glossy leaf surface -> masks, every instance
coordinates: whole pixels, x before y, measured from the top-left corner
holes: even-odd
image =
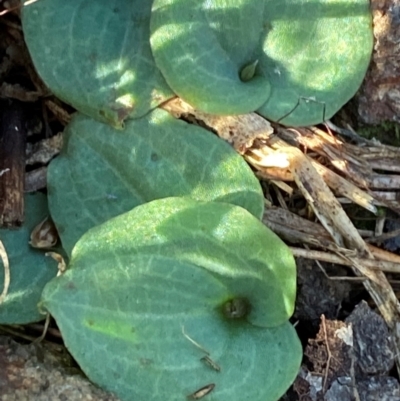
[[[55,94],[86,114],[119,127],[127,117],[140,117],[173,95],[165,80],[175,93],[199,109],[214,114],[241,114],[257,110],[266,118],[289,125],[311,125],[329,118],[354,95],[360,85],[368,67],[373,45],[371,13],[368,0],[156,0],[152,3],[146,0],[114,0],[103,4],[94,0],[36,1],[23,9],[24,34],[35,65],[40,75]],[[250,65],[256,66],[250,75],[242,73]]]
[[[260,43],[264,13],[264,1],[244,0],[229,1],[219,0],[204,1],[192,0],[155,0],[153,4],[151,19],[151,46],[156,63],[168,83],[175,93],[196,108],[208,113],[221,115],[228,114],[242,114],[255,111],[268,100],[271,90],[268,80],[256,69],[254,77],[243,82],[240,76],[242,70],[257,60],[260,54]]]

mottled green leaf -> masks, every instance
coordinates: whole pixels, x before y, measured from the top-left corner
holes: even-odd
[[[50,164],[48,174],[49,207],[60,234],[64,248],[69,253],[76,242],[88,229],[136,206],[154,199],[172,196],[188,196],[202,200],[218,200],[243,206],[260,219],[262,214],[264,199],[260,185],[251,170],[239,155],[226,143],[206,130],[172,118],[167,112],[156,110],[140,120],[128,121],[124,131],[119,131],[81,115],[76,115],[66,131],[65,144],[62,154]]]
[[[98,261],[107,259],[107,253],[121,254],[137,252],[152,255],[162,255],[202,266],[217,276],[221,276],[232,292],[232,296],[248,299],[252,306],[248,318],[251,323],[263,326],[276,326],[287,320],[293,312],[296,288],[295,262],[289,248],[268,228],[243,208],[221,202],[200,202],[185,198],[174,197],[146,203],[93,229],[78,242],[72,253],[75,263],[83,257],[87,266],[96,265]],[[73,260],[71,266],[75,266]]]
[[[271,90],[269,82],[257,72],[254,77],[246,82],[242,81],[240,75],[242,69],[254,62],[260,52],[260,37],[264,11],[264,1],[244,0],[229,1],[217,0],[206,1],[192,0],[154,0],[151,17],[151,46],[156,63],[168,83],[175,93],[196,108],[212,114],[242,114],[256,110],[269,99]]]
[[[43,305],[55,318],[68,348],[90,379],[118,395],[122,400],[181,401],[205,385],[215,384],[213,391],[206,397],[210,400],[228,399],[232,401],[277,401],[293,381],[298,371],[302,354],[300,343],[282,308],[283,297],[292,292],[295,285],[295,272],[293,259],[288,248],[259,221],[242,208],[218,202],[197,202],[189,199],[169,198],[148,203],[92,229],[81,238],[74,249],[69,270],[46,286],[43,296]],[[229,319],[222,312],[224,304],[238,297],[247,297],[253,307],[247,319]],[[262,319],[275,318],[279,309],[283,318],[280,325],[269,328],[256,326],[249,323],[259,315]],[[209,353],[212,362],[220,367],[220,373],[202,360]]]
[[[140,117],[173,95],[154,63],[149,44],[149,25],[151,2],[147,0],[110,0],[106,1],[88,0],[39,0],[24,7],[22,17],[24,36],[37,71],[54,94],[80,111],[96,119],[107,122],[115,126],[121,126],[127,117]]]
[[[287,125],[307,125],[316,124],[330,118],[348,101],[352,98],[360,86],[369,65],[373,43],[372,20],[369,0],[294,0],[282,1],[266,0],[265,5],[265,19],[266,35],[263,43],[264,57],[260,58],[260,68],[271,84],[272,92],[269,100],[257,111],[267,118],[275,121],[287,115],[281,122]]]
[[[185,100],[201,110],[216,114],[232,114],[258,110],[263,116],[276,121],[283,118],[282,123],[290,125],[305,125],[316,124],[331,116],[354,95],[360,85],[368,67],[373,43],[371,15],[368,0],[206,0],[154,0],[151,20],[151,45],[156,62],[172,89]],[[247,82],[240,82],[240,72],[255,60],[259,60],[254,77]]]

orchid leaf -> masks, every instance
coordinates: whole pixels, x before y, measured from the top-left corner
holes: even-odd
[[[201,200],[216,200],[236,204],[247,209],[258,218],[262,216],[264,200],[260,184],[244,160],[226,143],[206,130],[175,119],[162,110],[156,110],[140,120],[131,120],[127,122],[125,131],[117,130],[82,115],[76,115],[66,130],[64,148],[61,154],[49,166],[48,177],[49,205],[52,217],[58,229],[65,250],[69,253],[76,242],[88,229],[145,202],[170,196],[188,196]]]
[[[280,325],[292,315],[294,306],[296,286],[296,268],[294,259],[288,247],[260,221],[243,208],[220,202],[201,202],[186,198],[171,197],[147,203],[92,229],[78,242],[72,252],[73,258],[70,268],[74,268],[77,260],[82,263],[81,258],[85,258],[84,266],[96,265],[99,260],[107,259],[107,253],[112,252],[117,254],[134,253],[154,255],[162,255],[201,266],[217,277],[222,277],[234,296],[247,299],[252,307],[247,319],[253,324],[265,327]],[[96,247],[96,253],[89,252]]]
[[[355,95],[363,80],[370,62],[373,44],[372,18],[369,0],[294,0],[284,1],[264,0],[266,9],[265,22],[267,31],[262,45],[264,57],[260,57],[260,69],[270,82],[272,89],[271,97],[257,112],[271,120],[287,125],[305,126],[319,123],[330,118]]]
[[[114,0],[104,5],[92,0],[73,0],[66,2],[55,0],[35,2],[24,7],[23,18],[24,34],[35,65],[40,75],[55,94],[86,114],[121,127],[125,119],[141,117],[153,108],[176,94],[200,110],[213,114],[239,114],[256,111],[269,119],[289,125],[306,125],[315,124],[329,118],[355,94],[365,75],[371,55],[373,43],[371,16],[368,0],[286,0],[277,2],[273,0],[156,0],[152,3],[145,0]]]
[[[106,122],[117,127],[122,127],[124,119],[140,117],[173,95],[154,63],[149,43],[149,23],[151,8],[151,2],[147,0],[111,0],[104,2],[93,0],[56,0],[46,1],[41,0],[29,4],[23,7],[22,19],[25,40],[38,73],[56,96],[92,118]]]
[[[287,247],[259,221],[242,208],[218,202],[198,202],[189,199],[169,198],[147,203],[90,230],[81,238],[74,249],[69,269],[64,275],[53,280],[45,288],[42,304],[55,318],[67,347],[90,379],[101,386],[116,393],[122,400],[183,401],[205,386],[212,390],[207,398],[211,400],[228,399],[235,401],[277,401],[297,375],[302,355],[301,345],[293,328],[284,318],[276,327],[262,327],[251,324],[251,314],[260,314],[261,319],[268,319],[268,313],[275,308],[281,310],[282,297],[279,292],[286,293],[295,281],[294,262]],[[250,312],[249,318],[233,318],[224,314],[224,305],[237,297],[247,296],[255,303],[261,305]],[[141,234],[151,236],[137,244]],[[217,254],[209,246],[226,250]],[[258,291],[264,285],[267,291]],[[272,321],[277,313],[271,312]],[[148,230],[140,230],[149,224]],[[262,304],[267,311],[260,310]]]
[[[151,46],[156,63],[168,83],[175,93],[196,108],[205,112],[218,115],[231,114],[242,114],[254,111],[267,101],[272,91],[268,79],[262,76],[256,68],[251,79],[241,79],[241,72],[249,65],[256,63],[260,50],[260,37],[263,20],[265,1],[241,0],[227,2],[222,0],[201,1],[195,0],[154,0],[151,16]]]
[[[317,124],[330,117],[352,97],[360,86],[368,67],[373,45],[371,14],[368,0],[229,0],[154,0],[151,18],[151,44],[156,63],[174,92],[198,109],[214,114],[235,114],[258,110],[266,118],[289,125],[306,125]],[[255,65],[254,72],[247,77],[246,68]]]

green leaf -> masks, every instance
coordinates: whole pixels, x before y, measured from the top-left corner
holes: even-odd
[[[244,209],[230,204],[217,202],[201,202],[186,198],[166,198],[147,203],[94,228],[82,237],[73,250],[70,268],[77,266],[97,266],[101,261],[109,259],[109,254],[129,257],[134,253],[153,255],[162,255],[201,266],[220,279],[229,287],[231,299],[239,298],[248,300],[252,309],[246,318],[253,324],[270,327],[281,324],[293,314],[296,288],[296,271],[294,259],[288,247],[268,228]],[[202,285],[198,281],[193,285]]]
[[[371,14],[368,0],[233,0],[228,2],[224,0],[154,0],[151,18],[151,45],[156,62],[172,89],[185,100],[201,110],[216,114],[228,114],[243,113],[256,110],[266,118],[276,121],[283,118],[282,123],[289,125],[309,125],[318,123],[330,117],[355,94],[365,75],[371,55],[373,42]],[[247,82],[241,82],[240,73],[255,60],[259,60],[254,78]]]
[[[70,269],[47,285],[43,294],[43,305],[56,319],[66,345],[89,378],[101,386],[116,393],[122,400],[183,401],[197,390],[209,384],[216,386],[208,396],[209,400],[228,399],[232,401],[277,401],[293,381],[298,371],[302,354],[301,346],[293,327],[287,322],[272,328],[256,327],[244,319],[227,319],[222,312],[223,305],[237,295],[246,295],[244,290],[251,291],[251,302],[263,304],[269,309],[279,308],[282,300],[273,287],[288,284],[295,281],[295,272],[286,246],[266,228],[260,237],[261,223],[242,208],[217,202],[204,203],[182,198],[172,198],[151,202],[92,229],[79,241],[73,252]],[[219,372],[203,361],[206,355],[220,368]],[[278,281],[274,275],[286,276],[286,283]],[[262,284],[268,288],[265,292],[257,291]],[[213,248],[220,249],[219,257]]]
[[[57,275],[57,265],[54,260],[44,255],[44,252],[33,248],[29,246],[30,234],[34,227],[42,221],[48,214],[46,197],[40,193],[35,195],[27,195],[25,199],[25,222],[23,226],[18,229],[11,230],[7,229],[0,229],[0,240],[2,241],[9,259],[10,271],[10,284],[9,289],[4,301],[0,306],[0,324],[24,324],[44,319],[44,315],[38,309],[38,305],[43,288],[47,282],[48,282]],[[2,292],[4,280],[4,266],[0,258],[0,293]]]
[[[36,1],[23,8],[23,20],[24,34],[35,65],[39,73],[55,94],[83,112],[119,127],[125,118],[141,116],[173,95],[164,78],[176,94],[199,109],[214,114],[239,114],[257,110],[265,117],[289,125],[313,125],[330,117],[356,93],[367,70],[373,46],[372,23],[368,0],[229,0],[155,0],[153,4],[146,0],[112,0],[104,4],[94,0]],[[255,60],[260,60],[253,77],[246,75],[243,83],[240,75]]]
[[[213,114],[242,114],[254,111],[264,104],[270,96],[271,89],[268,80],[258,74],[246,82],[242,82],[240,75],[243,68],[258,58],[260,37],[265,1],[239,0],[229,2],[218,0],[205,1],[193,0],[154,0],[151,16],[151,46],[156,63],[168,83],[175,93],[197,109]]]
[[[229,145],[204,129],[176,120],[164,111],[156,110],[140,120],[128,121],[124,131],[119,131],[81,115],[76,115],[66,131],[65,144],[62,154],[50,164],[48,172],[49,203],[51,214],[60,234],[64,248],[69,253],[76,242],[88,229],[145,202],[170,196],[188,196],[202,200],[218,200],[239,205],[247,209],[257,217],[261,217],[263,210],[263,194],[259,183],[251,170],[243,160]]]
[[[275,121],[288,114],[290,114],[280,122],[287,125],[310,125],[319,123],[330,118],[348,101],[352,98],[360,86],[365,75],[370,61],[373,43],[372,19],[369,0],[295,0],[279,1],[267,0],[265,17],[266,31],[263,47],[265,56],[260,59],[260,68],[268,79],[272,88],[271,96],[258,112],[267,118]]]
[[[173,95],[154,63],[149,44],[149,23],[151,8],[151,2],[147,0],[113,0],[102,2],[95,0],[52,0],[50,1],[38,1],[23,7],[22,19],[25,39],[36,69],[42,78],[56,96],[70,104],[80,111],[97,119],[120,127],[128,116],[134,118],[142,116]]]

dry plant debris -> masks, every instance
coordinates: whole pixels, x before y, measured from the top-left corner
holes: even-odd
[[[180,99],[174,99],[162,105],[164,109],[176,116],[195,121],[210,128],[223,138],[229,140],[254,168],[260,177],[270,179],[277,187],[277,191],[282,191],[279,196],[281,209],[266,207],[264,222],[289,242],[307,244],[314,248],[310,252],[302,250],[298,255],[315,259],[317,255],[322,259],[351,266],[354,274],[368,279],[362,282],[382,314],[391,332],[397,368],[400,373],[400,333],[398,329],[400,321],[400,305],[392,288],[382,269],[385,265],[391,271],[400,271],[399,257],[388,252],[379,251],[367,244],[348,217],[334,192],[374,213],[377,205],[383,205],[396,212],[400,212],[400,204],[395,200],[386,200],[374,190],[384,189],[395,194],[400,186],[400,175],[386,175],[375,172],[373,167],[384,164],[393,166],[391,171],[400,171],[400,149],[376,143],[366,143],[362,146],[355,146],[347,143],[338,136],[315,127],[291,129],[277,126],[272,134],[271,124],[254,113],[239,117],[219,118],[199,113]],[[291,194],[297,190],[306,200],[319,224],[312,223],[305,219],[291,214],[289,206],[284,200],[284,192]],[[246,126],[246,135],[242,136],[237,127]],[[307,229],[310,225],[314,227],[303,237],[302,230]],[[277,211],[283,218],[270,217]],[[286,221],[296,221],[295,224],[285,226]],[[276,166],[272,165],[271,160],[277,160]]]
[[[19,101],[23,106],[24,110],[29,110],[28,115],[24,117],[24,122],[28,127],[27,133],[28,137],[27,158],[26,164],[30,166],[25,175],[24,191],[29,193],[46,188],[47,163],[60,151],[62,144],[62,134],[53,135],[53,131],[50,126],[55,120],[61,128],[69,122],[71,109],[52,96],[47,88],[38,76],[34,68],[25,44],[19,19],[20,1],[16,0],[0,2],[0,34],[2,38],[0,45],[0,51],[2,55],[0,59],[0,99],[6,99],[10,101]],[[31,121],[31,110],[42,109],[36,116],[36,121]],[[37,139],[35,135],[43,131],[46,138]],[[1,168],[0,173],[5,174],[6,170]],[[11,124],[17,124],[13,120]]]

